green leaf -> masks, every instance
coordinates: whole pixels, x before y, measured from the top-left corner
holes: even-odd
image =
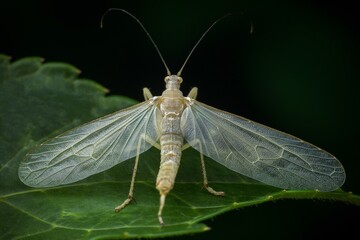
[[[45,189],[30,188],[21,183],[17,174],[19,163],[29,150],[46,139],[82,123],[131,105],[136,102],[128,98],[116,96],[105,97],[107,90],[95,82],[78,78],[79,71],[71,65],[60,63],[52,63],[42,64],[42,59],[36,57],[26,58],[10,63],[9,57],[0,54],[0,211],[1,222],[0,229],[0,239],[22,238],[29,239],[99,239],[141,237],[159,237],[202,232],[210,229],[200,221],[233,209],[285,198],[304,199],[323,199],[338,200],[360,205],[360,197],[340,190],[328,193],[312,191],[286,191],[262,184],[233,172],[211,160],[206,158],[208,177],[214,190],[225,191],[226,196],[222,197],[213,196],[203,189],[199,154],[191,149],[184,151],[181,165],[175,186],[168,196],[163,214],[165,227],[159,226],[157,218],[159,195],[155,187],[155,180],[159,164],[159,151],[153,148],[141,155],[135,186],[135,201],[116,215],[113,209],[127,197],[134,162],[129,160],[109,170],[73,184]]]

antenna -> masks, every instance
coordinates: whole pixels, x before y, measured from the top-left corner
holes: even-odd
[[[196,48],[205,36],[210,30],[213,26],[223,19],[231,15],[231,13],[229,13],[224,16],[218,19],[214,22],[212,24],[202,35],[190,52],[184,62],[182,66],[179,71],[178,70],[177,76],[180,76],[183,70],[183,69],[188,61],[190,57]]]
[[[110,8],[103,14],[101,19],[100,26],[102,29],[103,25],[103,21],[105,16],[106,15],[111,11],[115,10],[117,11],[121,11],[133,18],[141,27],[143,29],[154,46],[164,65],[166,69],[168,77],[169,75],[170,77],[171,73],[160,51],[158,47],[147,30],[140,21],[140,20],[133,15],[127,11],[123,9],[117,8]]]

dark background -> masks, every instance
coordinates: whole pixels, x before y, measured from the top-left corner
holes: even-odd
[[[183,71],[184,82],[181,88],[186,95],[193,85],[199,88],[199,100],[213,106],[248,118],[299,137],[329,151],[340,159],[347,171],[347,180],[342,189],[360,194],[359,181],[359,101],[360,59],[359,9],[347,1],[332,3],[325,1],[152,1],[13,1],[8,4],[0,3],[0,52],[12,56],[14,60],[28,56],[41,56],[48,62],[52,61],[67,62],[79,68],[82,72],[81,77],[96,80],[110,90],[110,94],[124,95],[142,101],[142,87],[149,87],[155,95],[160,95],[164,87],[165,70],[154,48],[140,27],[128,16],[119,12],[113,12],[106,16],[104,29],[99,28],[101,15],[110,7],[124,8],[139,18],[153,37],[173,73],[177,73],[188,53],[202,34],[212,22],[228,13],[233,14],[217,24],[198,47]],[[213,230],[207,233],[177,238],[192,239],[216,239],[233,236],[239,239],[330,239],[338,234],[342,236],[355,233],[360,219],[359,208],[341,203],[313,201],[289,201],[263,204],[257,207],[250,207],[224,214],[206,222]]]

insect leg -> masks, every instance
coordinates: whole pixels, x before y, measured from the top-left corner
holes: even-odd
[[[121,204],[115,208],[115,212],[119,212],[120,211],[128,205],[133,199],[133,193],[135,180],[138,166],[139,158],[140,155],[139,152],[141,148],[141,144],[143,140],[147,141],[148,142],[154,146],[158,148],[158,146],[159,144],[152,140],[148,138],[144,135],[140,135],[142,136],[139,139],[139,140],[137,148],[137,154],[135,160],[132,177],[130,185],[130,187],[127,199]]]
[[[216,191],[212,188],[209,186],[207,176],[206,170],[204,157],[202,153],[200,152],[200,156],[202,168],[203,178],[203,184],[204,186],[207,190],[210,193],[217,196],[223,196],[226,194],[222,191]],[[182,151],[192,146],[188,143],[187,143],[183,145],[182,150]],[[199,144],[200,147],[201,152],[202,151],[201,143],[199,141],[195,141]]]
[[[135,159],[135,163],[134,165],[132,177],[130,185],[130,187],[127,199],[121,204],[119,205],[115,208],[115,212],[119,212],[129,204],[133,199],[133,194],[135,178],[136,176],[139,159],[139,152],[138,154],[141,144],[142,138],[139,138],[139,142],[137,148],[137,154]]]
[[[222,191],[216,191],[212,188],[209,186],[207,176],[205,164],[204,157],[202,153],[200,153],[201,164],[202,166],[203,180],[203,184],[204,186],[207,190],[210,193],[217,196],[223,196],[226,194]]]

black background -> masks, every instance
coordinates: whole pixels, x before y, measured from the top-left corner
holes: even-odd
[[[110,90],[110,94],[124,95],[142,101],[142,87],[149,87],[155,95],[160,95],[164,87],[165,70],[154,48],[140,27],[128,16],[119,12],[113,12],[106,16],[103,29],[100,29],[100,17],[110,7],[124,8],[139,18],[153,37],[173,73],[177,72],[191,49],[202,34],[212,22],[228,13],[233,13],[214,27],[200,44],[189,61],[182,74],[184,81],[182,88],[185,95],[194,85],[199,88],[198,100],[213,106],[248,118],[299,137],[329,151],[340,159],[347,171],[347,180],[342,189],[359,194],[359,118],[359,101],[360,59],[359,9],[347,1],[332,3],[324,1],[131,1],[14,1],[0,4],[0,52],[12,56],[14,60],[28,56],[42,56],[47,62],[54,61],[71,63],[82,71],[81,77],[96,80]],[[360,219],[359,208],[341,203],[313,201],[289,201],[264,204],[257,207],[250,207],[224,214],[206,222],[213,230],[207,233],[176,238],[193,239],[216,239],[233,236],[239,239],[331,239],[338,234],[342,236],[355,232]]]

